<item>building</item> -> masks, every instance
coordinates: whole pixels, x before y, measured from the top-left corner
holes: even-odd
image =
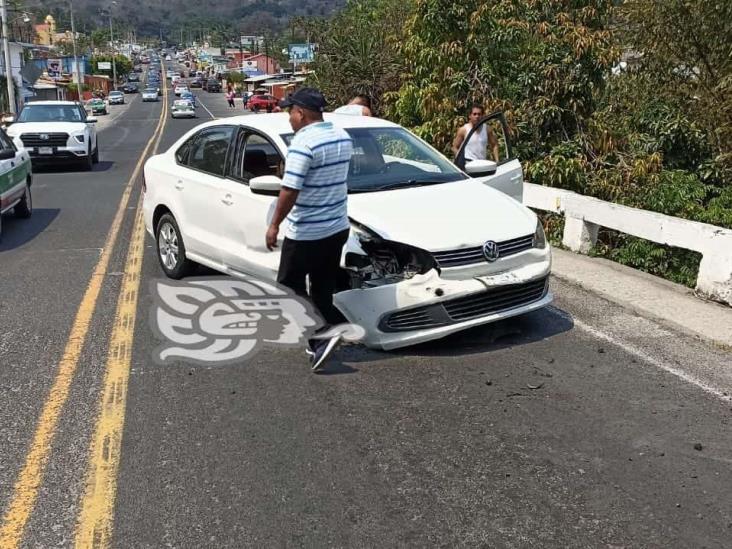
[[[38,24],[34,26],[36,36],[34,42],[39,45],[49,46],[53,45],[56,32],[56,26],[55,19],[50,15],[48,15],[42,24]]]

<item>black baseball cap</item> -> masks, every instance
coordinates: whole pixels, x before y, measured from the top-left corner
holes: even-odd
[[[286,108],[296,105],[309,110],[324,113],[327,103],[322,93],[318,89],[305,87],[300,89],[289,95],[279,103],[279,107]]]

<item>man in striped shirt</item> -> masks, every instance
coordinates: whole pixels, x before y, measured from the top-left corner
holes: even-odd
[[[320,92],[312,88],[302,88],[281,102],[279,106],[289,109],[290,122],[295,134],[288,150],[281,190],[273,217],[266,236],[267,247],[271,250],[275,249],[280,225],[286,217],[289,223],[283,244],[277,281],[300,295],[306,295],[306,276],[310,283],[310,297],[325,321],[327,327],[342,322],[342,317],[333,304],[333,296],[339,271],[342,249],[349,235],[350,225],[347,214],[347,178],[353,147],[351,138],[345,131],[322,119],[326,101]],[[320,368],[338,343],[339,337],[328,339],[312,339],[310,344],[311,365],[314,371]]]

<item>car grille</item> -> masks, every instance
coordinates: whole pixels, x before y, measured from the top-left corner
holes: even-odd
[[[50,132],[46,133],[27,133],[21,134],[20,138],[25,148],[50,147],[66,147],[69,135],[70,134],[59,132]],[[48,136],[48,139],[42,139],[40,135]]]
[[[486,260],[483,254],[483,246],[479,246],[438,252],[431,252],[439,266],[444,268],[455,267],[485,262]],[[498,246],[499,258],[505,257],[519,253],[532,248],[533,244],[533,235],[525,236],[497,243]]]
[[[384,317],[380,323],[379,330],[386,332],[408,331],[432,328],[448,325],[506,311],[533,303],[543,298],[547,291],[548,277],[520,284],[499,286],[486,291],[459,298],[453,299],[430,305],[392,313]]]

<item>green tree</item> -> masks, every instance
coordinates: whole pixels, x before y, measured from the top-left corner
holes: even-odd
[[[411,14],[413,7],[412,0],[397,2],[390,0],[349,1],[344,10],[330,19],[312,18],[297,20],[296,25],[302,33],[319,46],[311,68],[315,71],[309,82],[323,91],[330,103],[336,105],[345,103],[357,94],[364,94],[371,98],[373,108],[377,113],[382,110],[381,105],[385,94],[399,87],[405,64],[398,45],[404,37],[404,21]]]

